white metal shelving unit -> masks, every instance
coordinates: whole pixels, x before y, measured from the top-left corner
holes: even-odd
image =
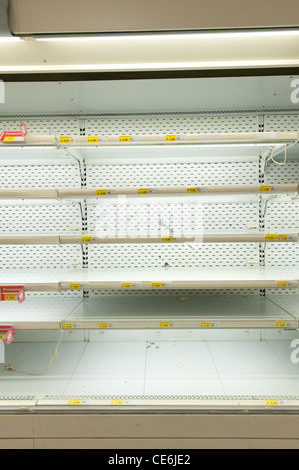
[[[112,406],[223,408],[228,407],[263,408],[270,406],[298,407],[299,379],[297,370],[287,357],[288,338],[295,337],[299,326],[298,303],[299,273],[298,235],[299,231],[298,202],[299,161],[296,154],[299,124],[299,115],[264,116],[264,133],[259,130],[259,115],[236,115],[228,116],[188,116],[182,115],[67,118],[22,118],[30,131],[26,142],[0,142],[0,211],[3,222],[0,232],[0,284],[24,285],[26,297],[25,303],[0,302],[0,323],[13,325],[17,340],[6,347],[6,362],[13,364],[14,372],[0,365],[0,406],[11,406],[26,402],[34,406]],[[60,335],[59,357],[48,371],[42,372]],[[282,158],[287,144],[288,165],[278,167],[269,157]],[[18,128],[21,119],[0,122],[4,129]],[[154,237],[150,230],[153,222],[156,229]],[[124,226],[132,230],[123,235]]]

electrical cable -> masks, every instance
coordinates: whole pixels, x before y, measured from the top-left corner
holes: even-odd
[[[50,359],[46,368],[43,372],[36,373],[25,371],[20,370],[16,368],[11,364],[10,363],[6,365],[6,370],[14,372],[18,372],[23,374],[37,376],[44,374],[46,372],[52,367],[54,358],[58,359],[58,348],[62,340],[64,332],[64,330],[62,330],[58,342],[54,348],[51,354]]]
[[[273,156],[274,152],[274,151],[272,152],[270,157],[273,162],[278,165],[281,165],[282,166],[286,164],[287,160],[287,149],[288,145],[286,143],[285,148],[285,153],[284,160],[283,162],[279,162],[276,160],[275,160]]]

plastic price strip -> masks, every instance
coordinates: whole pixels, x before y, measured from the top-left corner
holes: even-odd
[[[82,236],[81,239],[82,243],[92,243],[92,237]]]
[[[282,280],[277,280],[276,283],[276,287],[287,287],[288,285],[288,281]]]
[[[277,237],[277,241],[288,241],[288,237],[289,239],[288,235],[284,234],[278,234]]]
[[[72,399],[68,399],[66,404],[69,406],[74,406],[87,405],[91,405],[93,404],[93,400],[84,399],[76,398],[70,398]]]
[[[277,191],[279,190],[279,186],[275,185],[260,185],[260,192],[268,192]]]
[[[124,289],[131,289],[132,287],[132,283],[130,282],[122,282],[121,284],[121,288]]]
[[[73,329],[73,323],[62,323],[61,326],[62,330],[68,330]]]
[[[169,142],[173,142],[177,140],[177,139],[176,135],[166,135],[166,141]]]
[[[68,136],[60,136],[59,138],[59,142],[60,144],[71,143],[71,138]]]
[[[160,282],[153,282],[152,281],[151,286],[153,289],[162,288],[162,283]]]
[[[81,285],[78,283],[70,283],[69,287],[70,287],[71,290],[79,290],[81,289]]]
[[[160,321],[159,323],[159,327],[162,328],[178,328],[180,327],[180,323],[179,322],[167,321]]]
[[[124,399],[112,399],[111,401],[111,405],[114,406],[120,406],[124,405],[125,401]]]
[[[265,234],[265,240],[269,241],[273,241],[277,240],[278,241],[288,241],[289,237],[287,234]]]
[[[286,321],[275,321],[275,327],[278,328],[285,328],[286,326]]]
[[[98,189],[100,190],[96,190],[96,196],[106,196],[107,194],[107,193],[106,189]]]
[[[270,192],[271,190],[271,185],[261,185],[260,188],[260,192]]]
[[[173,237],[171,236],[167,236],[169,237],[162,237],[162,242],[172,242],[173,241]]]
[[[211,328],[212,324],[211,326],[211,322],[209,322],[201,321],[200,324],[200,328]]]
[[[279,406],[279,402],[277,400],[271,399],[265,399],[264,402],[266,406]]]
[[[139,288],[141,287],[141,283],[137,282],[121,282],[121,289],[126,289]]]
[[[131,405],[136,405],[136,401],[135,400],[123,399],[111,399],[110,404],[112,406],[124,406],[128,405],[133,406]]]
[[[98,136],[88,136],[87,140],[89,144],[90,143],[98,143],[99,139],[98,140]]]
[[[276,234],[265,234],[265,240],[270,241],[275,241],[276,239]]]
[[[82,400],[80,399],[69,399],[67,403],[69,405],[73,406],[77,406],[81,404]]]
[[[4,294],[3,299],[5,301],[16,301],[16,294]]]

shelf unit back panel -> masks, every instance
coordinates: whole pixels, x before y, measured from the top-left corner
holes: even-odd
[[[51,165],[43,164],[43,155],[41,149],[39,160],[37,160],[35,165],[30,162],[23,165],[14,165],[8,160],[2,161],[0,167],[0,173],[1,189],[6,190],[16,190],[20,189],[24,190],[29,189],[73,189],[81,187],[80,174],[79,175],[78,165],[64,164],[63,158],[61,158],[61,165]]]
[[[85,119],[85,129],[86,135],[114,135],[130,133],[143,135],[147,134],[190,133],[243,132],[258,132],[258,116],[253,114],[213,114],[199,115],[195,113],[180,113],[173,114],[169,113],[164,115],[159,114],[118,116],[118,115],[98,118],[94,117]]]

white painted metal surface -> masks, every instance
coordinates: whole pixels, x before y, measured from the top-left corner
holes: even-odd
[[[0,343],[0,364],[5,363],[5,348],[4,341],[1,340]]]
[[[131,398],[154,397],[168,398],[183,397],[224,399],[241,398],[255,399],[260,398],[291,399],[299,396],[299,384],[298,365],[292,363],[290,357],[291,350],[289,341],[218,341],[180,342],[140,341],[138,342],[117,342],[99,342],[81,343],[62,342],[59,347],[59,356],[50,370],[41,375],[29,375],[18,372],[6,371],[4,365],[0,365],[1,398],[32,396],[36,398],[54,397],[59,398],[85,398],[108,397]],[[42,372],[47,365],[55,343],[14,343],[7,350],[8,362],[13,364],[18,370],[35,374]]]
[[[69,330],[84,329],[117,330],[168,329],[195,328],[213,330],[220,328],[298,328],[298,303],[297,296],[273,296],[269,299],[258,295],[224,295],[201,295],[197,292],[191,291],[174,295],[170,292],[154,296],[144,292],[140,295],[112,295],[106,294],[85,299],[69,297],[39,297],[29,296],[24,305],[14,302],[7,302],[1,306],[0,317],[0,323],[13,323],[15,331],[60,330],[66,324]]]

